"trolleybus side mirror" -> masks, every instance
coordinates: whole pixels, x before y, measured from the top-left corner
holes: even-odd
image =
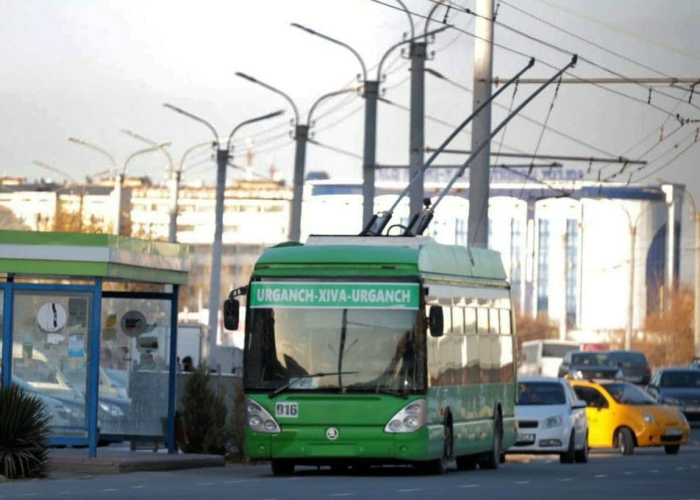
[[[431,336],[436,337],[441,337],[444,332],[444,324],[443,311],[441,306],[437,305],[432,305],[434,306],[430,306],[428,320],[428,324],[430,331]]]
[[[238,299],[228,299],[224,300],[223,309],[223,317],[224,325],[227,330],[237,330],[239,325],[239,317],[240,305]]]

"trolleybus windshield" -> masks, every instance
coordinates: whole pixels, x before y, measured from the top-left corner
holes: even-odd
[[[261,281],[252,283],[250,289],[248,327],[246,335],[244,380],[246,391],[268,391],[272,397],[284,391],[379,392],[402,395],[424,391],[426,386],[425,365],[425,338],[418,334],[417,322],[419,315],[419,283],[322,282]]]

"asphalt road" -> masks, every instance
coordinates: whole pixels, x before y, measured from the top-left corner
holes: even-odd
[[[613,450],[593,450],[588,464],[561,465],[556,456],[525,456],[511,457],[497,470],[458,471],[452,466],[444,476],[423,476],[406,467],[389,467],[373,469],[366,474],[333,474],[329,469],[299,468],[293,477],[274,477],[268,465],[248,465],[161,472],[144,472],[113,475],[74,477],[0,483],[0,499],[106,499],[233,499],[237,500],[334,499],[480,499],[587,499],[636,499],[700,500],[700,428],[694,427],[690,443],[674,456],[666,455],[662,449],[636,449],[633,456],[623,457]]]

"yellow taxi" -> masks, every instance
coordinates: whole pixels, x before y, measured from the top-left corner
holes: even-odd
[[[624,455],[632,455],[635,447],[664,447],[666,454],[677,454],[681,445],[686,444],[689,438],[690,426],[684,415],[676,409],[669,406],[660,404],[634,384],[618,381],[602,381],[568,380],[578,397],[586,402],[586,414],[589,427],[588,444],[590,448],[617,448]]]

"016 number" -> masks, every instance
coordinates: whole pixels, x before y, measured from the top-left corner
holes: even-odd
[[[298,403],[277,403],[275,407],[275,413],[277,417],[297,418],[298,414]]]

